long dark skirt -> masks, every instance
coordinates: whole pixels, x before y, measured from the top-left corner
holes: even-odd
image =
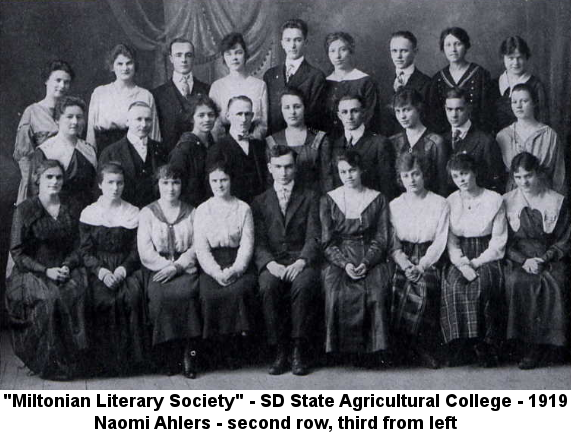
[[[211,338],[219,336],[249,332],[253,326],[252,314],[254,307],[254,298],[257,287],[257,277],[251,265],[248,270],[235,282],[229,286],[223,287],[211,277],[203,272],[200,276],[200,298],[203,322],[203,338]],[[212,251],[213,256],[222,269],[232,265],[236,257],[237,249],[231,248],[219,248]]]

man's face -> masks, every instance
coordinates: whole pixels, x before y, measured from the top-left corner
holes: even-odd
[[[172,45],[170,54],[169,59],[173,66],[174,71],[180,74],[184,75],[188,74],[192,71],[193,67],[194,57],[194,48],[191,43],[181,42],[177,42]]]

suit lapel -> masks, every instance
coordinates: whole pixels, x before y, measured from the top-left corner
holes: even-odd
[[[180,92],[176,86],[171,78],[170,83],[169,81],[171,95],[173,96],[174,100],[176,100],[179,104],[181,108],[184,106],[184,102],[185,98]]]
[[[278,217],[283,226],[285,227],[285,219],[281,211],[279,204],[279,200],[276,192],[273,187],[268,190],[266,198],[267,206],[271,212],[272,215]]]
[[[296,212],[299,208],[303,202],[304,198],[301,194],[299,190],[298,185],[294,185],[286,210],[285,221],[285,225],[286,229]],[[279,203],[278,208],[279,210]]]
[[[135,175],[137,172],[135,167],[134,158],[133,154],[137,155],[136,151],[126,137],[124,139],[124,147],[121,148],[122,159],[120,161],[124,167],[126,174]]]
[[[287,85],[293,87],[299,87],[307,78],[307,74],[309,70],[309,67],[305,58],[296,72],[291,78]],[[283,69],[285,71],[285,64]],[[285,81],[285,75],[284,77],[284,83]]]

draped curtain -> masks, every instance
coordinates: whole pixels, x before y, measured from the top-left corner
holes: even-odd
[[[252,75],[259,77],[273,64],[277,57],[277,38],[273,24],[276,22],[276,2],[268,0],[163,0],[164,22],[150,15],[145,8],[145,0],[107,0],[113,13],[134,46],[140,50],[155,52],[155,57],[153,86],[165,82],[171,73],[168,58],[168,44],[175,37],[185,37],[194,42],[196,54],[194,73],[200,78],[210,83],[226,74],[227,70],[223,65],[217,46],[225,35],[234,31],[241,32],[245,39],[250,56],[247,67]]]

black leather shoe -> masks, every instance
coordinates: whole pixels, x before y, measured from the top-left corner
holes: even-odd
[[[271,375],[281,375],[289,370],[288,361],[288,356],[285,347],[278,347],[275,359],[268,373]]]
[[[295,345],[293,350],[292,359],[292,373],[297,376],[303,376],[308,374],[309,372],[307,365],[303,361],[301,348],[299,345]]]
[[[480,343],[475,346],[474,348],[477,357],[478,365],[483,368],[491,368],[499,366],[499,360],[497,355],[493,347]]]
[[[441,365],[438,359],[433,355],[425,350],[419,348],[415,352],[421,365],[426,368],[433,369],[440,369]]]
[[[530,350],[526,353],[524,357],[518,364],[519,369],[524,370],[530,370],[538,367],[542,359],[543,352],[541,347],[537,346],[530,345]]]
[[[187,349],[184,354],[183,363],[183,376],[189,379],[195,379],[197,375],[196,350]]]

